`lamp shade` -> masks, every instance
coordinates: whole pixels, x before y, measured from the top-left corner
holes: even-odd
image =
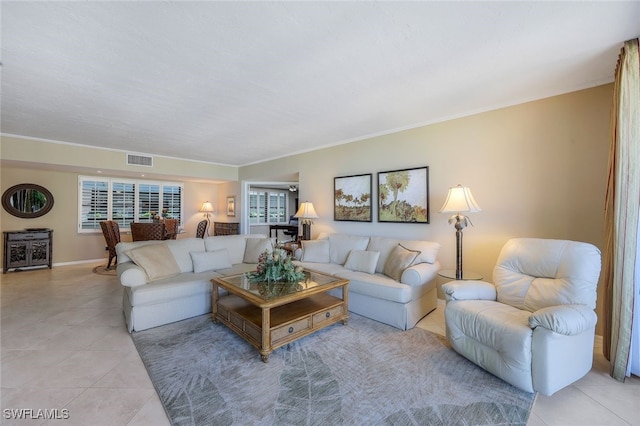
[[[446,199],[442,207],[439,211],[440,213],[453,212],[451,213],[470,212],[479,212],[481,209],[473,197],[469,188],[458,185],[455,187],[450,188]]]
[[[202,204],[200,211],[201,212],[210,213],[214,211],[212,204],[208,201],[207,201]]]
[[[305,202],[303,203],[302,203],[294,217],[298,218],[307,219],[312,219],[319,218],[319,217],[316,213],[313,204],[310,202]]]

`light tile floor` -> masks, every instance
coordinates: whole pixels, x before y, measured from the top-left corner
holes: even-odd
[[[125,327],[121,307],[122,290],[116,278],[92,273],[93,265],[84,264],[2,274],[0,290],[1,307],[0,311],[1,415],[0,422],[4,425],[48,425],[53,424],[76,425],[147,425],[160,426],[169,424],[159,399]],[[640,425],[640,378],[634,377],[621,384],[609,377],[607,364],[600,348],[596,348],[594,367],[586,377],[550,397],[538,396],[528,425]],[[444,312],[442,303],[438,309],[422,320],[417,326],[444,335]],[[30,417],[38,417],[38,409],[57,409],[58,418],[68,415],[68,419],[47,420],[42,418],[19,419],[9,418],[20,409],[33,409]]]

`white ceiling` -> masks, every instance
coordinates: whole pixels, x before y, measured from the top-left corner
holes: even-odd
[[[640,36],[640,2],[177,2],[2,2],[1,132],[6,134],[232,165],[244,165],[532,100],[611,82],[622,41]]]

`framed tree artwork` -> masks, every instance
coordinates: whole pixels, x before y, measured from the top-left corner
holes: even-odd
[[[372,222],[372,202],[371,198],[372,182],[372,174],[364,174],[360,175],[348,176],[334,178],[334,221],[347,221]]]
[[[378,172],[378,222],[413,223],[429,224],[429,199],[428,166],[409,169],[382,172]]]

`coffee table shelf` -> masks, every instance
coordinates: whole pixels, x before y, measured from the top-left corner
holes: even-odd
[[[212,320],[224,324],[258,349],[264,362],[267,362],[271,352],[276,349],[330,325],[341,321],[346,324],[348,317],[348,305],[347,294],[348,280],[336,279],[328,279],[324,275],[325,281],[321,284],[279,297],[261,299],[234,284],[237,280],[220,278],[211,280],[214,285],[212,299]],[[342,298],[331,295],[325,292],[333,288],[342,288]],[[219,297],[219,288],[225,288],[231,295]]]

